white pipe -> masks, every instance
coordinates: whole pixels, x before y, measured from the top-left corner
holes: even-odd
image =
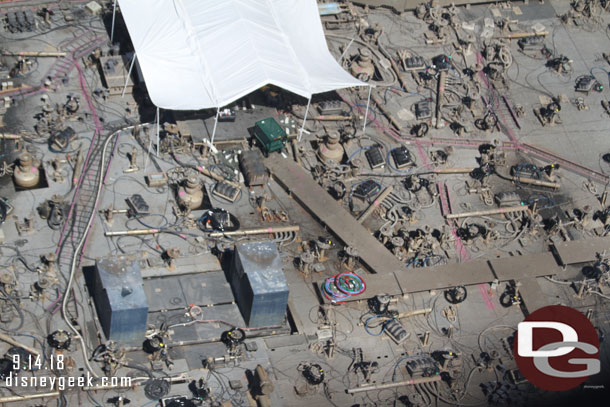
[[[123,98],[125,94],[126,90],[126,88],[128,84],[136,58],[137,54],[135,52],[131,62],[125,82],[121,97]]]
[[[111,30],[111,35],[110,42],[112,45],[113,41],[114,30],[115,24],[116,10],[117,0],[114,0],[113,11],[112,23]]]
[[[157,145],[156,146],[156,155],[158,158],[159,154],[159,149],[160,129],[160,111],[158,106],[157,108],[157,114],[156,112],[157,117],[156,136]]]
[[[146,174],[147,167],[151,152],[152,144],[152,137],[149,137],[149,145],[147,151],[145,163],[144,168],[144,174]]]
[[[346,47],[344,51],[339,58],[338,62],[341,63],[343,58],[347,52],[354,41],[354,39],[353,37]]]
[[[217,113],[215,119],[212,136],[210,142],[210,143],[213,147],[214,137],[215,139],[215,134],[217,127],[218,119],[219,117],[220,107],[217,108]]]
[[[299,133],[298,140],[299,141],[301,140],[305,125],[307,118],[308,113],[310,106],[311,100],[311,96],[308,100],[308,102],[302,125]]]
[[[369,109],[371,96],[372,86],[369,86],[369,91],[367,101],[366,109],[365,113],[363,129],[363,133],[365,133],[368,116]]]

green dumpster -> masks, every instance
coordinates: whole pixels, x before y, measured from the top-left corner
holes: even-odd
[[[255,123],[254,134],[265,154],[280,150],[285,146],[288,136],[274,118],[266,118]]]

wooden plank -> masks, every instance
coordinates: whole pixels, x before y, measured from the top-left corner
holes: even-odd
[[[399,272],[395,274],[401,289],[405,293],[425,291],[435,289],[442,289],[462,285],[472,285],[489,282],[493,281],[495,277],[486,261],[474,261],[470,262],[442,265],[438,266],[415,269],[411,272]]]
[[[300,167],[290,160],[274,155],[264,161],[266,166],[270,170],[275,180],[284,188],[315,217],[330,229],[344,244],[356,248],[359,253],[360,261],[375,273],[389,273],[405,269],[405,265],[399,261],[365,228],[350,214],[342,207]]]
[[[596,254],[606,251],[610,252],[610,237],[600,237],[590,239],[573,241],[558,243],[554,245],[555,250],[559,257],[562,265],[581,263],[596,260]]]
[[[516,256],[505,258],[490,260],[491,268],[498,279],[502,281],[511,280],[520,280],[526,278],[535,278],[541,276],[547,276],[559,273],[562,270],[555,260],[554,256],[549,252],[520,256]]]

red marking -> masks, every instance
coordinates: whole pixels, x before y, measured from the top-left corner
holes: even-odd
[[[492,301],[488,291],[488,285],[483,283],[478,285],[481,295],[488,309],[493,310],[495,309],[495,305]]]
[[[447,219],[447,223],[451,229],[451,233],[454,238],[455,242],[456,250],[462,262],[463,261],[470,261],[471,259],[468,252],[465,247],[461,239],[457,234],[457,232],[453,222]],[[442,213],[444,215],[450,214],[451,212],[449,205],[449,196],[446,188],[444,183],[437,182],[437,187],[439,191],[439,197]]]

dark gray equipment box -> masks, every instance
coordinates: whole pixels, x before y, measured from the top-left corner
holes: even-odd
[[[95,269],[93,285],[93,295],[99,319],[107,339],[127,345],[141,345],[145,338],[145,333],[147,325],[148,307],[147,299],[143,287],[143,282],[137,259],[129,256],[121,255],[97,260]]]
[[[263,155],[257,150],[249,150],[241,153],[240,158],[240,163],[242,172],[248,185],[248,186],[265,185],[268,180],[268,174],[263,162]]]
[[[282,269],[282,262],[276,244],[272,242],[258,242],[256,243],[245,243],[236,245],[233,264],[231,271],[231,282],[237,304],[248,327],[277,326],[282,324],[286,313],[289,290],[285,276]]]

